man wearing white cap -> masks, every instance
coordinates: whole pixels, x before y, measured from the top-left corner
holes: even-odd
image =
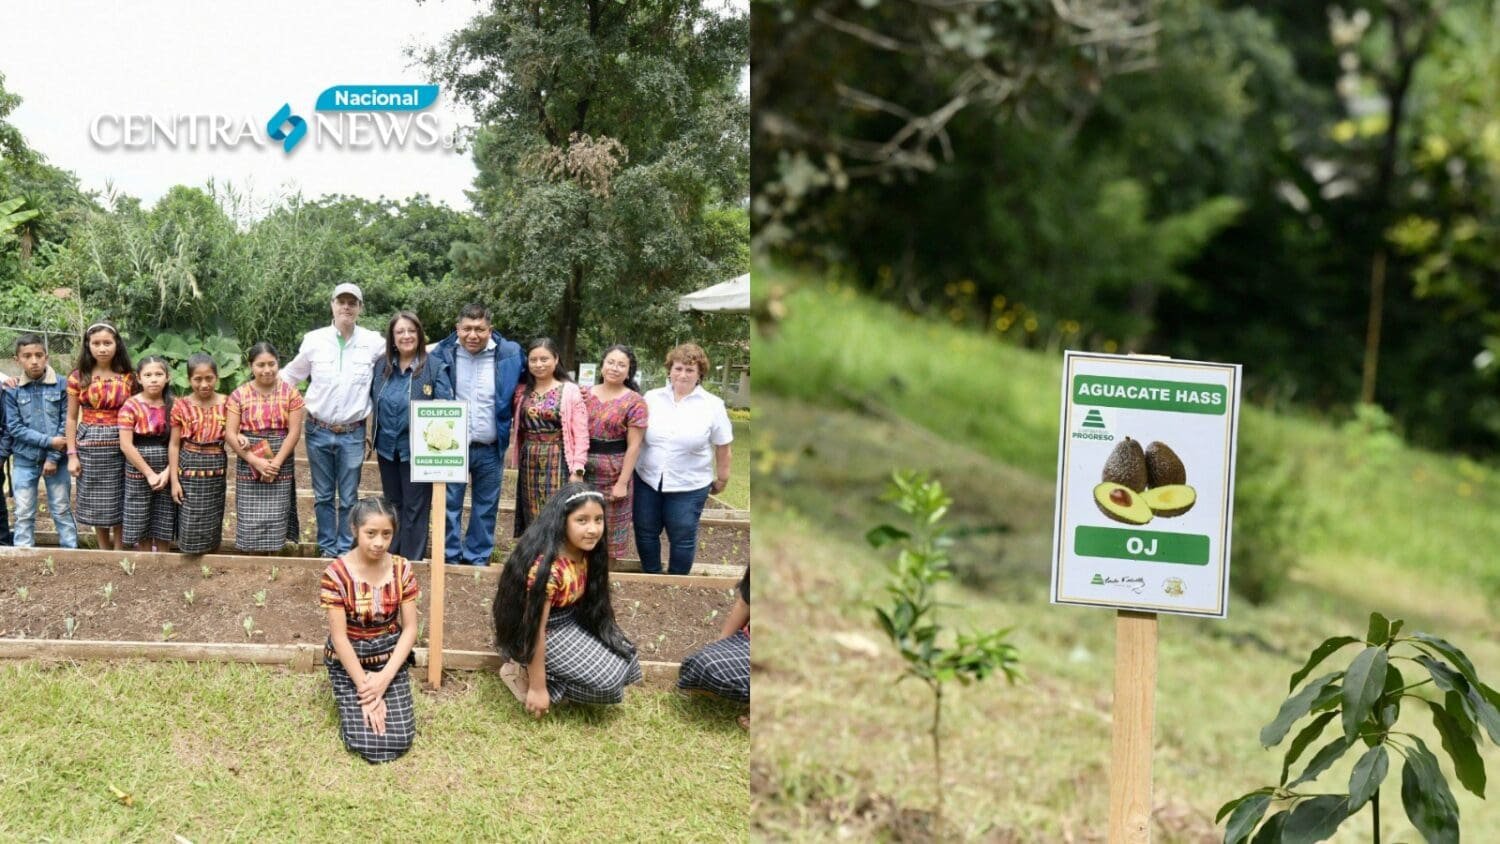
[[[305,397],[307,419],[305,439],[312,479],[318,548],[323,557],[335,557],[348,551],[354,544],[347,514],[357,499],[361,467],[365,454],[365,421],[372,409],[369,394],[375,363],[385,354],[385,341],[380,333],[355,324],[363,308],[362,290],[356,284],[345,282],[334,287],[331,303],[333,325],[307,332],[295,358],[281,369],[281,378],[292,384],[311,378]]]

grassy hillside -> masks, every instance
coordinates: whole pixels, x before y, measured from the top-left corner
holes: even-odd
[[[963,576],[952,586],[950,620],[959,628],[1014,626],[1030,680],[1014,689],[994,680],[956,692],[947,718],[948,807],[967,837],[998,841],[1101,840],[1106,816],[1114,614],[1047,604],[1061,356],[1030,353],[911,318],[843,291],[784,278],[789,314],[771,338],[757,337],[756,478],[756,721],[752,759],[752,823],[763,835],[811,841],[843,837],[920,838],[932,800],[925,692],[916,684],[893,685],[901,664],[873,623],[872,603],[882,598],[885,559],[860,539],[865,529],[897,515],[877,500],[892,467],[923,468],[940,478],[955,499],[951,519],[961,534],[953,554]],[[1256,737],[1286,694],[1287,678],[1317,641],[1341,633],[1360,634],[1371,609],[1407,619],[1407,627],[1442,634],[1468,650],[1482,676],[1500,677],[1500,646],[1484,590],[1489,549],[1500,547],[1500,484],[1489,467],[1408,449],[1378,424],[1340,424],[1245,409],[1242,444],[1295,467],[1306,519],[1292,540],[1297,565],[1280,599],[1259,608],[1236,596],[1224,622],[1162,617],[1155,765],[1156,841],[1216,840],[1211,816],[1220,803],[1278,776],[1282,749],[1262,751]],[[1465,831],[1471,840],[1500,840],[1500,808],[1459,792]],[[1405,824],[1394,771],[1383,793],[1386,840],[1419,840]],[[1350,826],[1334,841],[1368,841],[1368,826]],[[1350,771],[1345,763],[1319,781],[1341,789]],[[1411,721],[1430,745],[1438,739],[1425,718]],[[758,293],[773,280],[758,274]]]

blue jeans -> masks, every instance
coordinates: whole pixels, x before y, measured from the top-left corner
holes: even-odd
[[[306,445],[314,495],[314,508],[317,530],[317,543],[321,556],[336,557],[353,548],[352,532],[349,523],[349,511],[357,499],[359,482],[364,454],[364,427],[341,434],[336,434],[309,421],[306,426]],[[335,508],[335,491],[339,499]]]
[[[689,575],[693,565],[699,522],[711,484],[696,490],[664,493],[652,488],[637,476],[633,481],[633,527],[642,570],[647,573],[661,573],[661,532],[665,526],[670,545],[668,574]]]
[[[59,546],[65,548],[77,548],[77,528],[70,506],[70,477],[65,466],[60,467],[51,477],[42,476],[43,464],[30,462],[18,457],[13,462],[11,483],[16,505],[15,544],[19,547],[34,547],[35,541],[34,531],[37,508],[38,479],[45,480],[49,510],[59,535]]]
[[[448,483],[446,498],[446,518],[445,561],[451,564],[488,565],[494,546],[494,539],[504,466],[504,447],[471,445],[469,450],[470,466],[470,484]],[[461,531],[460,517],[466,489],[471,485],[473,489],[467,534]]]

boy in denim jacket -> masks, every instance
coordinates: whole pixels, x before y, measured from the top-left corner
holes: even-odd
[[[51,514],[59,536],[59,546],[66,548],[77,548],[77,530],[70,506],[70,476],[66,469],[59,469],[67,443],[64,435],[67,404],[66,384],[49,365],[45,342],[37,334],[24,334],[16,341],[15,356],[24,371],[17,385],[0,393],[4,429],[14,456],[11,483],[16,508],[15,545],[33,548],[38,479],[44,481]]]

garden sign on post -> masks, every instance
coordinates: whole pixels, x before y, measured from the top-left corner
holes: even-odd
[[[1151,764],[1156,668],[1157,612],[1223,618],[1227,615],[1232,510],[1241,369],[1238,365],[1066,351],[1065,355],[1052,564],[1051,602],[1116,609],[1117,613],[1109,830],[1109,842],[1148,842],[1151,811]]]
[[[430,685],[440,688],[443,657],[444,558],[446,513],[446,482],[465,483],[468,478],[468,404],[461,401],[414,401],[410,403],[409,442],[411,482],[433,482],[429,551],[431,567],[428,664]]]

